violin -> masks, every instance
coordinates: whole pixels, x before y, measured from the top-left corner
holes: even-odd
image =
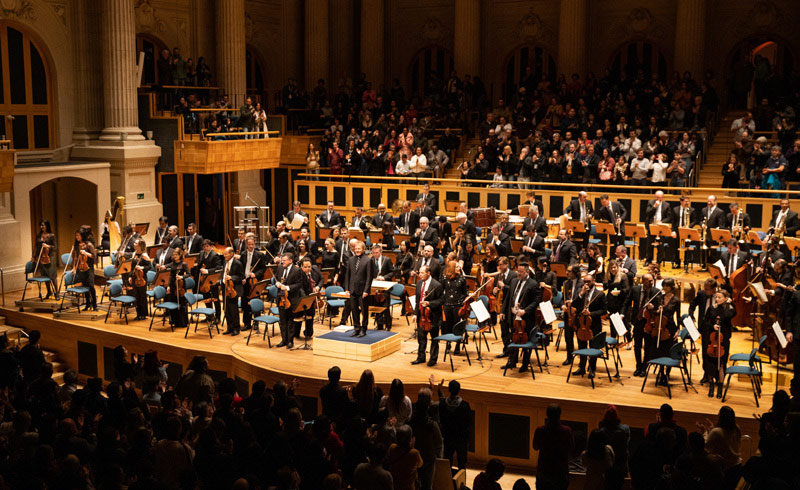
[[[50,246],[44,242],[44,238],[41,245],[41,246],[39,263],[46,265],[51,263],[51,259],[49,251],[50,251]]]
[[[179,299],[180,298],[184,296],[186,292],[185,283],[183,276],[176,276],[176,295]]]
[[[419,309],[420,316],[417,320],[418,327],[422,328],[426,332],[430,331],[432,327],[431,310],[429,306],[421,306],[420,304]],[[429,294],[427,291],[425,295],[420,301],[420,303],[426,300],[426,299]]]
[[[232,279],[227,279],[225,282],[226,285],[225,290],[225,296],[228,298],[236,298],[237,294],[234,283]]]
[[[78,257],[76,262],[76,266],[77,270],[84,272],[89,270],[88,261],[88,255],[80,252],[85,252],[86,244],[82,242],[79,245]]]
[[[515,318],[512,323],[512,343],[524,344],[529,341],[529,336],[527,330],[527,322],[521,317],[517,315],[518,311],[518,307],[515,307]]]

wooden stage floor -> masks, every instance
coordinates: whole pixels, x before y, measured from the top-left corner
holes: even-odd
[[[101,317],[96,321],[54,319],[52,313],[20,312],[12,306],[22,292],[11,292],[1,314],[6,316],[10,325],[41,330],[43,346],[58,352],[67,364],[77,369],[82,361],[78,357],[81,342],[97,345],[97,374],[103,376],[104,351],[122,343],[132,352],[142,353],[148,349],[157,349],[162,359],[187,365],[193,355],[208,355],[211,368],[251,383],[264,378],[269,384],[277,379],[300,380],[300,393],[311,398],[325,382],[327,370],[334,365],[341,367],[343,384],[354,384],[364,369],[372,369],[377,382],[386,390],[394,377],[402,379],[412,400],[420,386],[426,385],[431,374],[438,380],[460,380],[464,394],[476,411],[476,454],[481,461],[498,454],[490,449],[490,428],[482,434],[479,424],[491,425],[491,414],[499,411],[516,416],[530,416],[530,431],[543,421],[545,406],[555,401],[563,405],[565,418],[585,421],[590,428],[596,426],[607,403],[618,406],[625,422],[641,427],[654,420],[657,408],[666,401],[672,405],[684,425],[693,430],[696,421],[714,420],[721,405],[720,399],[707,397],[707,386],[698,384],[703,372],[698,359],[692,356],[692,379],[697,390],[684,391],[679,374],[672,373],[672,400],[667,399],[666,387],[655,387],[652,375],[642,393],[642,378],[632,377],[635,364],[632,350],[621,349],[622,365],[619,378],[608,379],[599,360],[594,390],[587,378],[573,377],[566,383],[569,366],[561,366],[566,356],[563,346],[556,353],[553,342],[548,348],[550,357],[544,372],[536,371],[536,379],[532,381],[530,373],[509,372],[503,377],[504,359],[496,359],[503,344],[489,333],[490,352],[484,349],[482,362],[476,359],[475,344],[471,342],[467,347],[472,361],[471,367],[463,355],[454,357],[455,371],[451,372],[449,361],[441,361],[444,345],[440,346],[440,358],[437,366],[411,365],[417,346],[405,317],[394,316],[394,329],[403,339],[400,351],[373,362],[353,361],[314,355],[312,351],[269,348],[258,334],[246,345],[246,332],[236,337],[216,335],[210,340],[202,322],[197,333],[192,332],[184,339],[185,330],[172,332],[158,320],[148,332],[149,321],[131,321],[129,325],[112,317],[106,325]],[[731,406],[739,417],[743,432],[757,440],[757,423],[752,416],[768,410],[776,383],[775,364],[764,364],[764,395],[760,400],[760,408],[756,407],[750,384],[745,378],[732,380],[725,404]],[[732,352],[750,352],[752,343],[750,332],[736,332],[732,340]],[[535,463],[532,451],[527,457],[507,456],[514,466],[527,467]],[[787,390],[791,373],[781,369],[780,387]],[[329,331],[327,323],[314,325],[317,334]],[[273,346],[280,341],[277,325]],[[609,368],[614,376],[614,363],[609,360]]]

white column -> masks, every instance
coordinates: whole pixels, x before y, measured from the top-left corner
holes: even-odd
[[[481,6],[479,0],[456,0],[455,7],[454,56],[454,66],[460,78],[469,73],[472,77],[480,75],[480,12]],[[450,74],[441,74],[446,80]]]
[[[568,80],[573,73],[582,74],[586,72],[585,57],[586,53],[587,7],[587,0],[561,0],[560,7],[558,42],[558,72],[565,75]]]
[[[675,47],[674,52],[675,70],[681,73],[685,71],[690,71],[695,79],[701,79],[704,71],[704,59],[706,16],[706,0],[677,0],[677,21],[675,35]]]

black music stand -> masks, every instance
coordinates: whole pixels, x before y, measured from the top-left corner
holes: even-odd
[[[684,253],[684,272],[689,273],[689,262],[688,255],[690,242],[700,242],[700,236],[699,231],[693,228],[682,227],[678,229],[679,237],[681,247]],[[700,251],[700,245],[695,248]]]
[[[268,285],[270,281],[266,279],[257,282],[251,289],[248,295],[248,300],[250,299],[257,298],[261,296]]]
[[[314,314],[313,306],[318,298],[319,293],[313,293],[313,294],[303,297],[299,300],[297,304],[293,309],[293,313],[296,315],[304,312],[311,307],[312,311],[312,317]],[[303,338],[304,341],[302,346],[292,349],[293,350],[312,350],[308,343],[309,338],[304,335]]]
[[[663,256],[664,252],[663,246],[664,246],[663,238],[671,236],[671,225],[667,224],[654,224],[650,224],[650,235],[656,237],[656,239],[653,246],[657,248],[657,262],[660,266],[664,260]]]
[[[170,270],[162,270],[157,272],[156,276],[153,283],[154,287],[159,286],[165,287],[165,288],[169,286],[170,278]]]

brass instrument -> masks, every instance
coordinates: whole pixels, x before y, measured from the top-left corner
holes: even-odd
[[[380,229],[374,225],[371,221],[372,220],[366,220],[365,222],[368,229],[368,230],[373,232],[380,231]]]
[[[708,250],[709,247],[708,247],[706,242],[708,230],[707,232],[707,218],[704,218],[702,223],[702,227],[701,242],[702,242],[701,249],[704,250]]]
[[[345,222],[345,227],[347,228],[351,228],[352,226],[352,222],[346,221]]]
[[[287,218],[286,215],[282,215],[282,220],[286,228],[290,228],[290,223]]]
[[[742,225],[742,218],[741,216],[742,212],[740,209],[734,217],[734,222],[733,227],[736,231],[735,233],[740,244],[745,243],[746,233]]]

